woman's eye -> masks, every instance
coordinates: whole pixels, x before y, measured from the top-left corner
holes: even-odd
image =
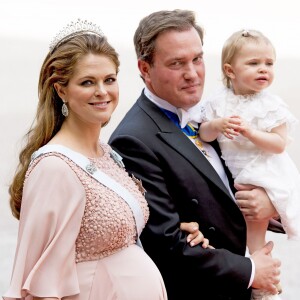
[[[116,81],[117,79],[113,77],[110,77],[106,79],[105,82],[110,83],[112,83]]]
[[[85,80],[87,81],[84,81],[80,84],[84,86],[89,86],[93,84],[94,83],[90,80]]]

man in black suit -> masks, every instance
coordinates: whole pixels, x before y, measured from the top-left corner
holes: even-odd
[[[234,200],[232,180],[221,159],[217,143],[207,144],[201,142],[191,124],[198,126],[192,118],[199,105],[204,85],[205,71],[203,59],[203,29],[196,24],[193,12],[184,10],[156,12],[144,18],[140,23],[135,33],[134,39],[140,73],[146,87],[137,101],[129,111],[111,136],[109,143],[123,158],[127,170],[141,180],[146,190],[146,196],[150,209],[150,219],[140,238],[145,250],[155,262],[162,273],[170,300],[201,299],[234,299],[239,300],[250,299],[251,287],[265,289],[276,294],[276,285],[279,281],[279,270],[280,262],[268,255],[272,249],[272,243],[268,243],[264,248],[249,257],[245,257],[246,247],[246,227],[243,214],[252,219],[269,218],[277,213],[263,190],[255,187],[251,190],[242,190],[237,192]],[[179,230],[180,222],[190,222],[197,221],[199,228],[216,249],[204,249],[200,246],[190,247],[187,242],[185,232]]]

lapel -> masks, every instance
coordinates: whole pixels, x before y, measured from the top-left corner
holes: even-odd
[[[142,93],[142,94],[138,100],[138,104],[143,111],[156,123],[160,130],[157,134],[159,138],[163,140],[171,147],[183,156],[187,160],[200,172],[208,179],[213,183],[232,199],[230,194],[219,176],[215,170],[204,156],[200,152],[192,142],[187,143],[188,138],[165,114]]]

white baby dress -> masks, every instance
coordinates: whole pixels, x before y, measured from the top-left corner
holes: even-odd
[[[222,157],[231,172],[236,183],[249,184],[263,187],[266,191],[277,211],[280,215],[282,224],[290,240],[300,240],[300,173],[286,151],[280,154],[276,154],[268,153],[258,148],[246,138],[240,135],[231,140],[220,134],[218,138],[222,153]],[[267,91],[263,91],[255,95],[249,95],[245,96],[235,95],[231,89],[226,88],[222,88],[214,95],[206,100],[204,106],[204,120],[211,120],[216,118],[234,116],[240,116],[254,128],[262,131],[269,132],[274,128],[282,124],[286,123],[289,136],[298,121],[290,112],[287,105],[277,96],[271,94]]]

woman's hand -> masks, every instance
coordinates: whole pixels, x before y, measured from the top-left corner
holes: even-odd
[[[184,222],[180,223],[180,229],[189,233],[189,234],[187,237],[187,241],[190,245],[192,247],[197,245],[201,243],[203,248],[209,248],[213,249],[213,247],[209,245],[209,240],[206,238],[204,236],[200,230],[199,231],[199,226],[197,222],[193,222],[185,223],[187,222]]]

